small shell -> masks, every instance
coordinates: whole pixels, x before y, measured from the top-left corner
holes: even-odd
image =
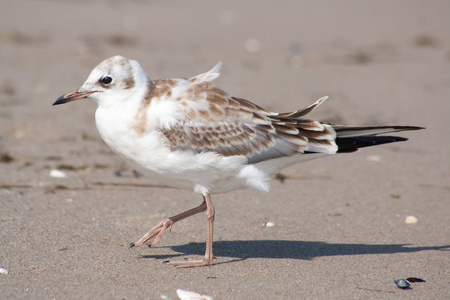
[[[275,223],[271,221],[270,221],[263,223],[262,226],[265,227],[274,227],[275,225]]]
[[[395,283],[399,288],[406,289],[410,287],[410,284],[406,281],[404,279],[400,279],[398,280],[394,280]]]
[[[49,177],[58,178],[66,178],[67,176],[65,172],[55,169],[52,169],[49,174],[51,176]]]
[[[406,217],[404,222],[407,224],[414,224],[418,222],[418,219],[414,216],[408,216]]]
[[[183,290],[181,289],[177,289],[177,293],[178,297],[182,300],[212,300],[212,297],[210,296],[205,295],[201,295],[197,293]]]
[[[7,274],[9,273],[7,269],[3,268],[0,268],[0,274],[8,275]]]

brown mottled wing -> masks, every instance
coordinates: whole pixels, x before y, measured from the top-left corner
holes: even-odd
[[[194,77],[194,83],[177,101],[180,111],[183,111],[183,117],[169,128],[162,128],[161,130],[168,140],[172,150],[192,151],[197,153],[212,151],[224,156],[232,156],[239,155],[250,157],[257,153],[261,153],[275,145],[274,129],[267,115],[270,113],[246,100],[232,97],[222,90],[213,86],[210,82],[197,83]]]
[[[170,142],[171,148],[173,150],[193,151],[198,153],[203,152],[215,152],[224,156],[230,156],[241,155],[250,157],[267,149],[274,145],[274,139],[272,134],[267,130],[260,126],[254,126],[241,123],[222,123],[215,126],[205,126],[198,124],[176,124],[169,129],[161,130]]]
[[[284,156],[288,156],[305,151],[335,153],[334,132],[318,122],[299,118],[313,109],[320,103],[296,112],[283,114],[272,113],[244,99],[232,97],[220,89],[216,88],[209,84],[204,83],[193,87],[195,92],[188,90],[184,99],[178,100],[185,113],[186,118],[168,128],[160,129],[169,141],[172,150],[191,151],[198,153],[212,151],[224,156],[242,155],[247,157],[249,164]]]

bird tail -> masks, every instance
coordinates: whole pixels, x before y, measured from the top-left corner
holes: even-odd
[[[355,152],[360,148],[372,146],[389,143],[404,141],[408,140],[407,138],[396,136],[378,136],[378,134],[382,134],[405,131],[425,129],[423,127],[411,126],[358,126],[336,125],[331,125],[336,132],[337,137],[335,141],[338,147],[338,153],[344,153]]]

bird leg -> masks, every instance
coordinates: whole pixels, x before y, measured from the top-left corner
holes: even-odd
[[[131,243],[130,247],[137,247],[142,245],[146,245],[150,247],[155,246],[160,240],[164,234],[166,230],[172,226],[175,223],[198,213],[203,212],[207,209],[207,204],[204,196],[204,202],[197,207],[191,209],[179,214],[163,220],[149,231],[135,243]]]
[[[215,213],[211,198],[209,194],[203,195],[204,201],[201,205],[206,205],[207,232],[206,241],[206,246],[205,255],[204,259],[200,260],[171,261],[170,260],[169,264],[182,268],[197,267],[210,265],[214,257],[213,254],[213,229],[214,223]]]

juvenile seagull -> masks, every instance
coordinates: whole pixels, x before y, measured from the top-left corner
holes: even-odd
[[[234,97],[210,83],[219,76],[220,62],[210,71],[191,78],[179,78],[163,80],[153,80],[146,74],[137,61],[115,56],[102,62],[93,70],[84,84],[77,90],[59,97],[53,105],[89,98],[97,102],[98,106],[95,115],[96,125],[103,140],[109,147],[142,173],[165,184],[178,188],[192,190],[204,197],[201,205],[180,214],[163,220],[148,232],[132,246],[146,245],[150,247],[158,243],[167,229],[176,222],[206,210],[207,228],[205,257],[201,260],[191,261],[173,261],[169,263],[179,267],[194,267],[210,265],[213,259],[213,237],[214,209],[210,195],[249,187],[268,192],[271,177],[287,166],[331,154],[353,152],[363,147],[408,140],[402,137],[376,135],[401,131],[423,129],[415,126],[353,126],[328,124],[303,118],[328,98],[324,96],[310,106],[293,112],[283,113],[270,112],[245,99]]]

